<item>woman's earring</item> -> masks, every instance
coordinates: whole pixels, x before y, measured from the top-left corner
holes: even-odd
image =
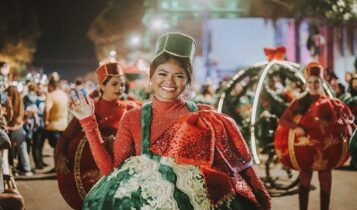
[[[149,82],[148,87],[148,91],[152,92],[150,91],[152,91],[152,84],[153,83]]]

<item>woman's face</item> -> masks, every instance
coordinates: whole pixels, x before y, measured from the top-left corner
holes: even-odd
[[[323,90],[323,86],[322,81],[319,77],[314,76],[310,76],[307,80],[306,86],[307,84],[308,92],[312,95],[314,95],[321,94]]]
[[[122,94],[125,90],[125,78],[122,76],[114,76],[104,85],[105,84],[101,84],[100,87],[103,92],[103,99],[107,100],[108,101],[113,101],[119,99]]]
[[[150,80],[152,88],[154,92],[154,96],[161,101],[173,101],[177,99],[182,93],[185,89],[188,80],[187,75],[184,69],[177,64],[174,60],[170,60],[162,64],[157,67],[154,72]]]

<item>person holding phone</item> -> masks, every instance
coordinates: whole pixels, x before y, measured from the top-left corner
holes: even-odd
[[[57,144],[55,156],[59,189],[66,202],[74,209],[81,209],[85,195],[102,175],[97,167],[87,141],[78,120],[74,117],[60,137]],[[116,133],[120,121],[126,111],[139,106],[133,106],[136,105],[119,99],[124,92],[125,86],[125,78],[121,66],[117,63],[108,63],[99,67],[96,72],[100,87],[99,94],[91,94],[94,100],[94,111],[95,117],[99,125],[99,128],[105,140],[105,145],[108,153],[112,153],[111,145]],[[74,89],[70,92],[69,99],[76,98],[80,96],[86,97],[86,92]],[[70,107],[72,104],[74,100],[70,100]]]

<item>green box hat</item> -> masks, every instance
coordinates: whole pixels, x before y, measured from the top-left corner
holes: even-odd
[[[170,32],[162,35],[157,39],[156,43],[155,52],[153,60],[155,59],[163,53],[165,52],[179,57],[183,57],[188,58],[192,61],[194,54],[195,54],[196,44],[195,40],[191,37],[185,34],[176,32]]]

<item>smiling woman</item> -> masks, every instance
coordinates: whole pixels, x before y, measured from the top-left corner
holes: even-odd
[[[306,93],[294,100],[284,112],[279,121],[279,125],[275,135],[275,147],[280,160],[285,166],[299,171],[299,201],[300,209],[308,209],[308,202],[311,180],[313,171],[318,171],[320,186],[320,201],[321,209],[329,209],[332,179],[331,170],[336,167],[343,165],[348,157],[348,144],[354,127],[353,122],[354,117],[346,104],[335,98],[330,98],[325,95],[323,91],[323,66],[316,62],[310,62],[305,69],[305,76],[307,81],[306,88]]]
[[[96,182],[102,176],[95,162],[96,156],[92,156],[88,143],[77,119],[74,118],[60,137],[57,144],[55,156],[56,161],[57,177],[59,188],[62,195],[66,202],[74,209],[82,209],[83,199],[87,193]],[[125,112],[135,107],[134,104],[128,101],[119,100],[125,89],[125,81],[123,72],[119,63],[109,63],[101,66],[95,71],[100,85],[100,96],[95,98],[93,104],[95,110],[92,110],[98,122],[98,127],[102,134],[105,140],[103,144],[105,145],[110,154],[111,152],[110,146],[118,128],[119,122],[122,118]],[[83,93],[73,91],[72,96]],[[74,101],[72,101],[72,107]],[[107,159],[111,160],[111,157]]]
[[[150,79],[150,85],[154,92],[154,96],[161,101],[173,101],[177,99],[182,93],[185,89],[190,77],[190,76],[185,70],[182,66],[184,66],[178,61],[173,60],[175,59],[170,58],[169,54],[165,54],[161,64],[158,65],[158,66],[152,75]]]
[[[150,69],[150,81],[154,94],[154,99],[140,109],[131,110],[126,113],[119,126],[113,149],[114,159],[110,160],[110,156],[102,144],[103,140],[97,128],[97,123],[92,114],[91,102],[84,99],[78,99],[72,110],[73,114],[78,118],[85,132],[99,168],[105,176],[99,180],[86,197],[83,209],[204,209],[270,209],[271,205],[269,194],[252,167],[252,158],[240,132],[234,121],[227,116],[213,111],[211,107],[184,100],[181,95],[185,89],[191,82],[192,68],[191,62],[195,51],[195,41],[189,36],[179,33],[168,33],[159,37],[156,45],[155,56]]]

